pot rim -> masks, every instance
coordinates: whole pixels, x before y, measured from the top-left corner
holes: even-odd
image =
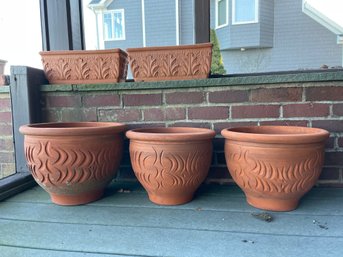
[[[229,128],[224,129],[220,132],[224,138],[229,140],[250,142],[261,143],[273,143],[294,144],[313,143],[326,141],[325,140],[329,137],[330,133],[326,130],[318,128],[305,127],[297,126],[274,126],[264,125],[262,126],[248,126]]]
[[[133,129],[126,132],[126,136],[131,140],[152,141],[194,141],[210,139],[214,138],[215,134],[216,134],[214,130],[209,129],[205,128],[185,127],[154,127],[150,128],[143,128]]]
[[[65,55],[63,54],[74,55],[83,55],[100,54],[119,53],[121,53],[125,55],[127,55],[127,53],[123,50],[119,48],[115,48],[113,49],[109,49],[91,50],[57,50],[45,51],[41,51],[38,53],[42,56]]]
[[[59,135],[68,136],[76,136],[93,135],[114,134],[118,133],[123,132],[127,130],[127,126],[123,123],[111,122],[52,122],[50,123],[37,123],[24,125],[19,128],[20,133],[25,135],[46,136],[61,136]]]
[[[174,46],[176,45],[170,46],[153,46],[149,47],[131,48],[127,48],[126,50],[128,53],[131,52],[153,51],[157,51],[174,50],[192,49],[203,48],[211,47],[214,45],[211,43],[197,43],[199,44],[180,45]]]

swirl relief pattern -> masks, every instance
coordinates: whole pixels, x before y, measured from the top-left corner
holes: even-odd
[[[167,189],[172,187],[185,188],[189,187],[194,188],[198,187],[206,177],[210,165],[212,152],[211,149],[202,150],[198,149],[189,152],[185,151],[170,151],[155,147],[140,149],[138,147],[134,147],[134,149],[130,149],[131,162],[136,175],[138,179],[148,191],[161,190]]]
[[[108,144],[99,145],[99,147],[90,150],[86,147],[81,145],[69,146],[65,146],[61,147],[57,144],[49,141],[41,141],[36,143],[31,143],[25,142],[25,155],[30,171],[37,182],[44,187],[53,187],[61,188],[79,184],[79,185],[92,183],[101,185],[107,183],[114,175],[119,164],[121,156],[120,146],[117,144],[112,142]]]
[[[206,78],[208,77],[210,71],[212,51],[210,47],[197,48],[193,49],[179,49],[171,47],[171,49],[165,50],[156,50],[136,52],[137,51],[129,52],[129,60],[134,78],[138,81],[149,81],[162,79],[167,80],[183,79]]]
[[[258,150],[250,150],[243,147],[228,147],[226,157],[230,173],[237,184],[243,188],[253,191],[256,191],[268,193],[295,193],[309,190],[314,185],[320,174],[322,165],[323,164],[324,154],[321,149],[307,150],[303,158],[287,159],[287,157],[281,156],[277,159],[273,160],[269,157],[257,159],[253,152]],[[264,155],[268,157],[268,150]],[[266,149],[260,149],[257,151],[263,151]]]

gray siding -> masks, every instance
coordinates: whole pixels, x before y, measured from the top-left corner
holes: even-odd
[[[193,44],[194,42],[194,6],[193,1],[195,0],[180,0],[180,44]]]
[[[259,23],[241,24],[232,25],[232,0],[228,0],[228,18],[228,26],[223,27],[216,30],[217,35],[220,42],[221,49],[224,50],[233,49],[248,48],[252,48],[271,47],[273,44],[273,33],[274,29],[273,18],[274,17],[273,0],[260,0],[259,9]],[[215,0],[211,0],[211,27],[214,28],[215,26]]]
[[[342,65],[342,46],[336,44],[336,35],[310,18],[306,14],[302,13],[302,0],[284,0],[282,1],[274,1],[274,42],[272,48],[245,49],[247,51],[233,50],[228,50],[222,51],[223,59],[225,67],[228,73],[262,72],[271,71],[309,69],[320,68],[321,64],[326,64],[330,66],[335,66]],[[271,32],[267,30],[263,32],[271,37]]]
[[[105,41],[105,48],[120,48],[125,49],[131,47],[139,47],[143,46],[142,22],[141,7],[141,1],[114,0],[108,7],[107,10],[116,9],[124,9],[125,21],[125,29],[126,39],[124,40],[109,41]]]
[[[175,0],[158,0],[160,1],[152,0],[145,0],[145,13],[146,35],[146,46],[159,46],[176,45],[176,25]]]
[[[274,0],[260,0],[259,3],[259,13],[260,35],[260,46],[263,47],[271,47],[273,46],[274,36]]]

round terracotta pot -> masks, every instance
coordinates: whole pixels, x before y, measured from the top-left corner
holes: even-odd
[[[230,173],[233,179],[244,192],[248,203],[253,206],[262,209],[274,211],[289,211],[296,208],[300,199],[305,193],[309,191],[316,182],[320,174],[324,160],[324,148],[326,139],[330,136],[328,131],[322,129],[303,127],[281,126],[252,126],[250,127],[244,127],[224,129],[221,133],[225,139],[225,152],[226,162]]]
[[[122,155],[123,147],[123,133],[126,128],[125,124],[104,122],[79,122],[77,123],[41,123],[21,126],[20,131],[24,136],[24,142],[25,154],[28,166],[36,182],[50,194],[52,202],[62,205],[79,205],[94,201],[102,197],[104,190],[107,185],[114,177],[119,166]]]
[[[128,131],[126,135],[130,140],[130,156],[133,169],[137,178],[146,190],[151,201],[157,204],[164,205],[174,205],[183,204],[191,201],[196,190],[206,177],[211,163],[212,155],[212,139],[215,135],[214,131],[208,129],[179,127],[171,128],[154,128],[136,129]]]

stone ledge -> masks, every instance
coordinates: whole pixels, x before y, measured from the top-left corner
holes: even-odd
[[[227,86],[241,86],[269,84],[292,83],[322,82],[339,81],[343,81],[343,69],[336,69],[334,70],[324,70],[298,71],[282,72],[262,73],[246,74],[228,75],[220,77],[212,77],[208,79],[193,80],[173,81],[143,82],[137,82],[129,81],[120,83],[106,84],[89,84],[73,85],[69,84],[57,85],[42,85],[40,90],[44,92],[55,91],[105,91],[112,90],[116,91],[129,90],[140,90],[163,89],[192,88]]]

